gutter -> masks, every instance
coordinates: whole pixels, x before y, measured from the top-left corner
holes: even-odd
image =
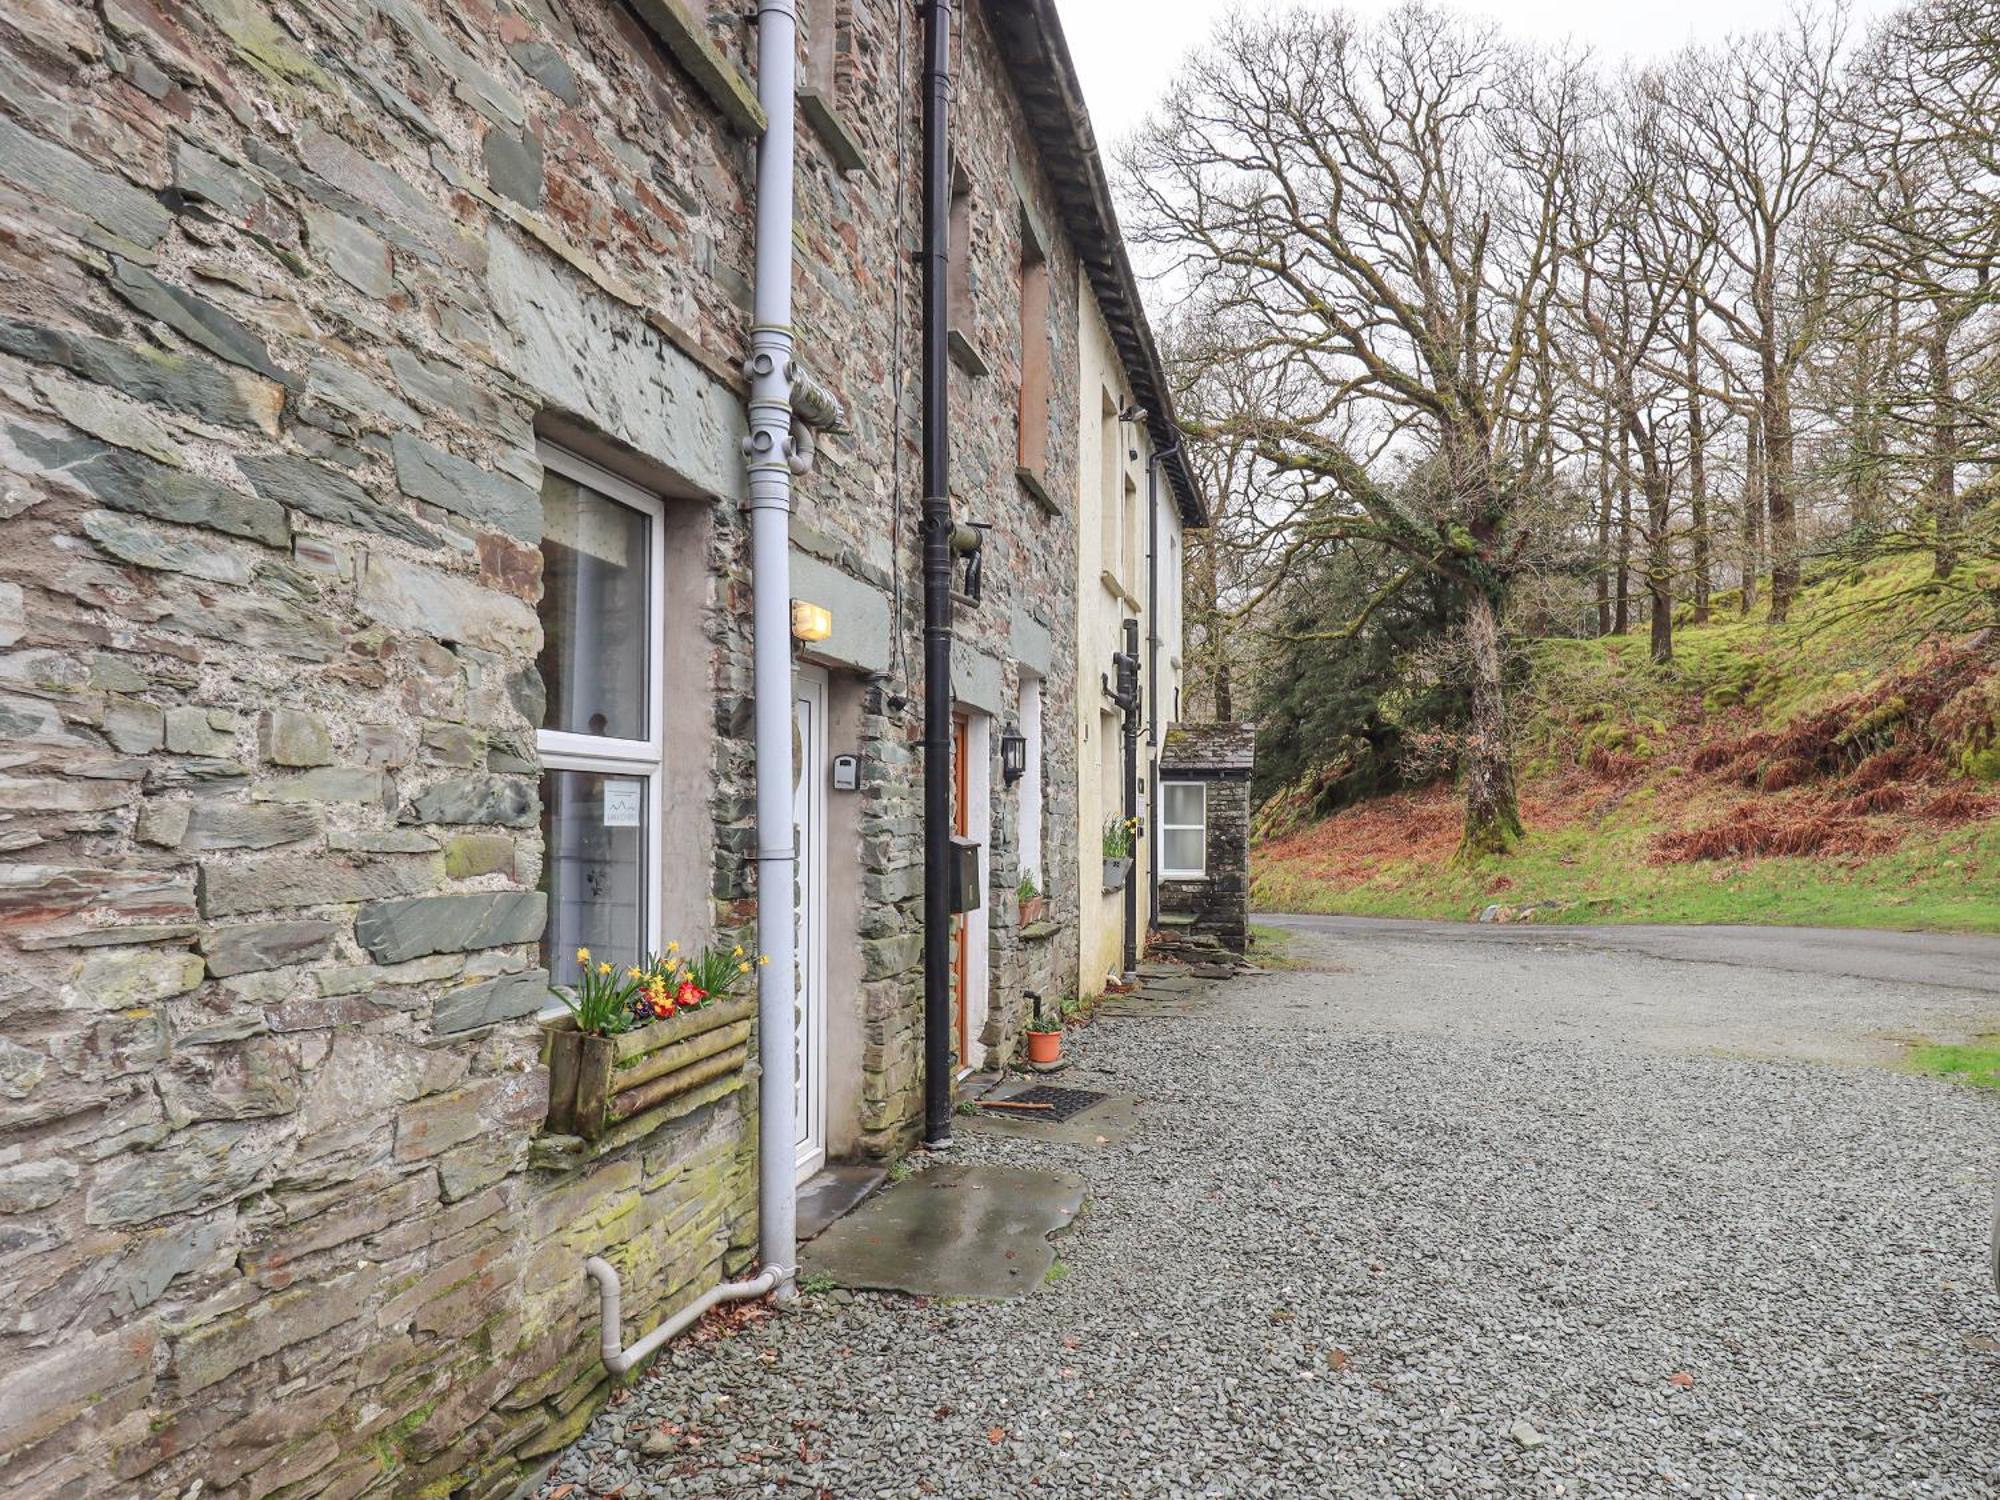
[[[953,529],[949,492],[948,333],[950,40],[953,0],[926,0],[922,164],[923,221],[922,268],[922,549],[924,620],[924,864],[923,923],[925,1143],[934,1149],[949,1146],[952,1129],[950,931],[952,695],[950,661],[952,630],[951,570]]]

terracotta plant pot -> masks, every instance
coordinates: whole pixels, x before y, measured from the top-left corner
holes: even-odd
[[[1019,919],[1022,926],[1031,925],[1042,920],[1046,913],[1047,903],[1046,896],[1039,895],[1019,902]]]
[[[1025,1032],[1028,1050],[1028,1061],[1037,1064],[1050,1064],[1061,1060],[1062,1031],[1041,1031],[1030,1029]]]

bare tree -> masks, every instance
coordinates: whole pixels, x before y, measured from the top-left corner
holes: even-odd
[[[1490,33],[1421,8],[1406,8],[1365,32],[1339,14],[1230,19],[1176,85],[1130,153],[1139,181],[1140,239],[1173,252],[1179,273],[1242,332],[1217,358],[1287,370],[1286,401],[1234,419],[1232,430],[1252,439],[1258,463],[1302,481],[1305,536],[1363,539],[1399,554],[1405,566],[1364,612],[1420,576],[1446,579],[1455,597],[1469,714],[1457,761],[1465,802],[1464,849],[1503,850],[1520,835],[1506,687],[1506,610],[1512,583],[1537,554],[1522,514],[1551,437],[1536,368],[1561,259],[1573,146],[1591,95],[1580,67],[1526,59]],[[1417,503],[1381,478],[1388,463],[1433,459],[1442,478]]]
[[[1762,496],[1768,518],[1771,573],[1770,616],[1784,621],[1800,581],[1800,552],[1796,513],[1794,380],[1818,338],[1827,300],[1826,262],[1816,256],[1815,219],[1835,189],[1841,78],[1839,64],[1847,31],[1844,10],[1798,12],[1786,29],[1736,38],[1723,48],[1685,53],[1665,79],[1662,95],[1672,129],[1667,137],[1690,190],[1678,206],[1702,238],[1718,248],[1720,274],[1702,289],[1703,301],[1754,362]]]
[[[1673,448],[1689,409],[1679,386],[1682,368],[1675,340],[1685,289],[1692,285],[1698,239],[1669,199],[1675,184],[1663,150],[1661,92],[1655,79],[1643,78],[1628,83],[1616,109],[1603,112],[1580,170],[1580,187],[1569,200],[1576,271],[1563,302],[1589,351],[1572,364],[1573,377],[1616,423],[1619,435],[1619,485],[1622,507],[1629,511],[1634,459],[1646,516],[1641,526],[1652,660],[1671,661],[1675,572],[1672,531]],[[1632,530],[1626,515],[1614,633],[1622,633],[1629,623],[1624,560]]]
[[[1851,193],[1838,284],[1850,394],[1838,416],[1854,436],[1846,475],[1858,512],[1875,527],[1894,523],[1886,512],[1891,491],[1915,490],[1919,516],[1933,538],[1935,575],[1947,577],[1958,562],[1963,518],[1959,470],[1995,456],[1995,425],[1996,257],[2000,257],[2000,158],[1995,132],[2000,100],[2000,49],[1993,6],[1975,0],[1930,0],[1898,15],[1878,33],[1856,69],[1847,112],[1853,142],[1843,172]]]

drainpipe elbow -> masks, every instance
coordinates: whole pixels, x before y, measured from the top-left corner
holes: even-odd
[[[605,1366],[616,1370],[622,1349],[621,1285],[616,1269],[601,1257],[592,1256],[585,1260],[584,1271],[597,1288],[600,1302],[600,1353]]]

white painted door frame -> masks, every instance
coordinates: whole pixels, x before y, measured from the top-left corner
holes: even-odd
[[[992,904],[991,855],[992,791],[991,782],[991,715],[967,708],[967,836],[977,844],[979,905],[965,916],[967,951],[966,1046],[961,1062],[961,1076],[986,1064],[986,1050],[980,1041],[990,1010],[989,942]]]
[[[830,769],[827,746],[828,677],[824,670],[800,664],[794,671],[794,731],[795,749],[793,811],[798,870],[794,896],[797,975],[795,981],[795,1105],[797,1179],[802,1182],[824,1166],[827,1152],[826,1058],[826,907],[826,820]]]

